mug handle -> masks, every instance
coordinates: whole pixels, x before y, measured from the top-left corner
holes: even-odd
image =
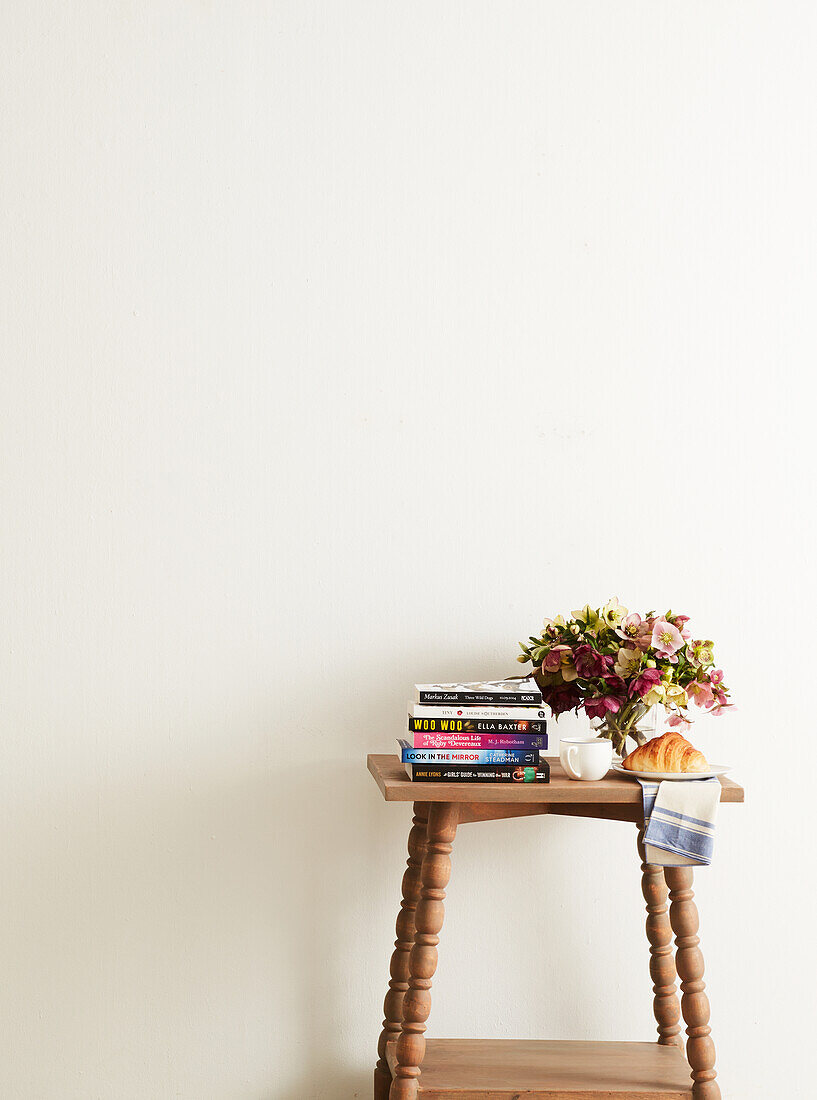
[[[578,746],[574,745],[569,745],[567,751],[567,762],[568,770],[572,771],[576,779],[581,779],[580,771],[572,764],[571,759],[572,754],[578,753]]]

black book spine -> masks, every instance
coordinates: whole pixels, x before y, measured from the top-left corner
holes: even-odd
[[[408,716],[409,730],[413,732],[427,732],[440,734],[451,733],[507,733],[531,735],[541,735],[546,733],[548,721],[544,720],[478,719],[464,717],[453,719],[443,719]]]
[[[406,765],[412,780],[420,782],[458,782],[471,783],[490,782],[513,783],[550,783],[550,768],[547,760],[541,760],[537,766],[515,765],[470,765],[466,766],[448,765]]]

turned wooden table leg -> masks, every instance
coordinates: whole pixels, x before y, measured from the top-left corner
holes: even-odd
[[[409,960],[409,988],[404,997],[402,1027],[396,1048],[397,1065],[388,1100],[416,1100],[419,1088],[418,1081],[425,1052],[426,1022],[430,1012],[432,979],[437,966],[439,935],[444,919],[444,900],[451,869],[450,854],[458,823],[458,808],[457,804],[431,803],[427,827],[427,846],[421,869],[421,896],[415,914],[415,937]]]
[[[402,897],[396,923],[396,938],[390,964],[390,979],[384,1003],[384,1019],[378,1043],[378,1059],[374,1074],[374,1100],[388,1100],[391,1076],[386,1057],[387,1042],[400,1036],[404,996],[409,987],[409,955],[414,944],[415,926],[415,912],[420,896],[420,873],[426,846],[426,832],[429,804],[417,802],[414,806],[414,814],[408,838],[408,859],[402,882]]]
[[[672,944],[672,930],[669,919],[667,900],[667,889],[663,867],[647,863],[644,844],[644,830],[642,826],[638,835],[638,849],[642,862],[642,891],[647,910],[646,933],[650,948],[650,973],[653,983],[654,1002],[653,1006],[659,1037],[658,1041],[660,1045],[682,1046],[680,1038],[680,1008],[676,992],[676,970]]]
[[[670,890],[670,920],[676,943],[676,968],[681,981],[682,1000],[681,1005],[683,1017],[687,1025],[687,1041],[686,1052],[693,1080],[692,1100],[720,1100],[721,1092],[715,1080],[715,1047],[710,1035],[710,1008],[703,979],[704,961],[699,945],[699,919],[692,888],[693,874],[691,867],[665,867],[665,877]]]

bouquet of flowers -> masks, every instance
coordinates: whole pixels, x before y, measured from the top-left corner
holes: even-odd
[[[521,643],[520,663],[532,662],[534,677],[555,717],[566,711],[583,709],[590,719],[597,720],[596,735],[611,737],[615,750],[624,755],[626,739],[629,735],[640,745],[647,739],[637,727],[652,706],[664,706],[670,727],[689,725],[688,708],[691,703],[718,716],[730,705],[722,671],[714,667],[713,641],[695,640],[687,627],[688,615],[650,612],[645,616],[630,612],[614,598],[597,611],[587,605],[566,621],[562,616],[544,620],[544,628],[539,637],[530,636],[530,644]]]

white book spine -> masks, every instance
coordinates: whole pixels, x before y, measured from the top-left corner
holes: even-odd
[[[409,701],[408,706],[409,717],[422,718],[442,718],[447,719],[468,718],[480,720],[490,719],[514,721],[544,721],[547,716],[543,706],[519,707],[520,706],[505,707],[452,705],[442,706],[431,706]]]

